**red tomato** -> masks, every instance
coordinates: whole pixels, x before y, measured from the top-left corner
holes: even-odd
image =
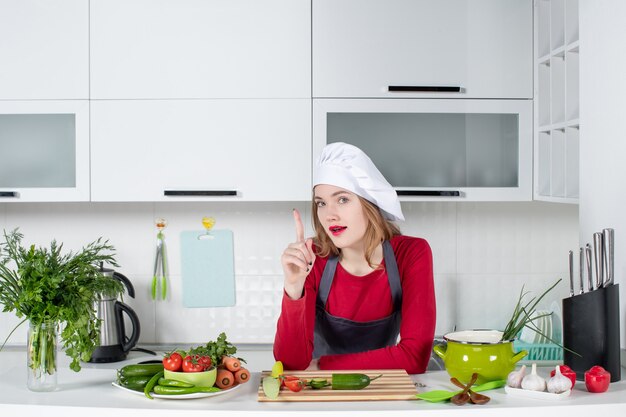
[[[572,370],[569,366],[565,365],[559,365],[560,370],[562,375],[563,375],[567,377],[571,380],[572,384],[572,389],[573,389],[576,382],[576,372]],[[552,370],[550,374],[550,377],[554,377],[556,371]]]
[[[302,390],[304,386],[304,382],[299,378],[294,376],[285,376],[283,379],[284,384],[290,391],[294,392],[298,392]]]
[[[162,360],[164,368],[170,371],[176,372],[180,370],[182,365],[183,359],[181,355],[177,352],[173,352],[166,355]]]
[[[588,391],[594,393],[601,393],[607,391],[610,383],[610,373],[600,366],[594,366],[585,372],[585,384]]]
[[[198,363],[204,366],[205,370],[207,370],[211,367],[212,363],[210,356],[199,356],[198,359]]]
[[[196,355],[192,356],[189,355],[184,358],[182,365],[183,372],[201,372],[205,370],[205,369],[204,365],[203,365],[198,362],[199,356]]]

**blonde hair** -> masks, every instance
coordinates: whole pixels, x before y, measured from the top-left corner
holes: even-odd
[[[380,265],[373,265],[372,258],[375,249],[385,240],[389,240],[393,237],[401,234],[399,227],[390,221],[384,218],[379,209],[376,205],[357,195],[358,198],[363,208],[363,212],[368,222],[368,227],[363,238],[365,242],[365,259],[372,268],[378,268]],[[317,215],[317,205],[315,201],[312,201],[312,220],[315,233],[314,242],[317,248],[316,253],[317,256],[325,257],[331,255],[340,255],[340,249],[336,247],[326,232]]]

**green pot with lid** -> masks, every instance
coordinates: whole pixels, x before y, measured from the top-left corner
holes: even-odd
[[[450,333],[444,335],[445,345],[437,345],[433,347],[434,352],[443,360],[446,370],[451,377],[455,377],[460,381],[465,383],[469,382],[473,373],[478,373],[477,384],[498,380],[505,380],[510,372],[514,370],[517,363],[529,353],[525,350],[515,353],[513,347],[513,340],[501,340],[503,332],[495,330],[466,330]]]

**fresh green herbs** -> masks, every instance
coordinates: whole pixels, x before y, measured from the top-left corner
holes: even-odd
[[[518,300],[511,317],[502,335],[502,341],[508,341],[514,339],[524,327],[528,327],[541,334],[541,330],[535,325],[534,321],[544,316],[535,316],[534,314],[537,306],[547,293],[557,286],[562,279],[559,279],[542,294],[538,298],[534,297],[528,301],[523,300],[530,292],[524,292],[524,287],[522,286]],[[542,334],[545,337],[552,341],[550,337]]]
[[[53,240],[49,249],[33,246],[21,247],[23,235],[16,229],[9,233],[4,231],[5,242],[0,244],[0,301],[4,312],[14,312],[18,318],[25,318],[18,326],[28,319],[34,325],[56,322],[62,325],[61,338],[65,352],[72,360],[70,368],[75,371],[81,370],[79,361],[88,361],[99,340],[99,328],[100,322],[96,317],[95,302],[100,294],[119,295],[124,289],[120,282],[103,276],[99,271],[99,265],[102,261],[118,267],[113,255],[114,248],[101,238],[84,247],[77,253],[62,254],[62,245]]]
[[[195,347],[187,353],[191,355],[209,356],[213,364],[217,365],[221,363],[223,356],[232,356],[237,352],[237,347],[228,341],[226,334],[222,331],[215,341],[209,341],[206,345]],[[245,362],[242,358],[238,358],[240,361]]]

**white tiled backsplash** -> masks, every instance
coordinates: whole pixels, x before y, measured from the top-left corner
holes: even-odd
[[[141,323],[140,344],[178,344],[182,346],[206,342],[225,330],[230,341],[237,343],[272,343],[282,295],[282,273],[280,258],[283,248],[295,238],[291,209],[298,208],[304,215],[308,236],[311,232],[309,203],[276,203],[90,203],[0,204],[0,227],[9,230],[18,227],[25,236],[23,243],[48,246],[52,239],[62,242],[66,250],[78,250],[84,245],[102,236],[115,246],[119,270],[134,283],[136,299],[125,297],[125,301],[138,313]],[[426,238],[433,249],[437,304],[437,334],[441,335],[454,329],[485,328],[503,328],[523,286],[536,296],[560,277],[564,281],[547,297],[546,306],[568,294],[567,251],[578,246],[578,206],[535,202],[513,203],[426,203],[401,203],[407,221],[399,224],[404,234]],[[202,230],[201,221],[202,216],[214,216],[217,221],[214,229],[231,229],[234,233],[236,288],[236,306],[215,308],[182,308],[179,233],[184,230]],[[153,220],[158,217],[164,217],[169,223],[164,232],[170,265],[170,299],[155,302],[149,299],[157,232]],[[19,321],[12,313],[0,313],[0,340],[4,339]],[[22,325],[10,338],[8,345],[25,344],[26,326]]]

